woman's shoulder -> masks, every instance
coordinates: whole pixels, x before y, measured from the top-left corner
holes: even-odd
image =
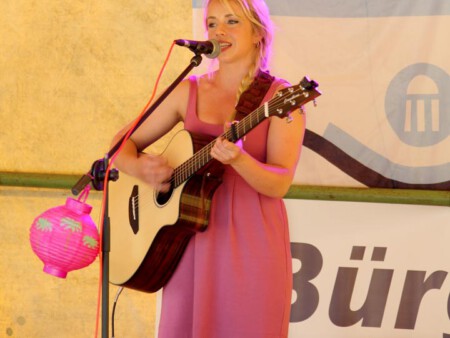
[[[268,71],[264,71],[259,73],[259,82],[260,82],[259,86],[261,86],[267,90],[266,97],[266,99],[269,98],[273,97],[277,92],[285,88],[290,86],[290,85],[289,81],[288,81],[283,78],[277,76],[271,75]]]
[[[260,70],[256,76],[257,86],[261,86],[265,88],[269,85],[268,91],[273,94],[277,92],[278,91],[290,86],[290,82],[276,75],[272,75],[269,70]]]
[[[190,76],[184,79],[176,86],[171,95],[172,99],[177,103],[184,105],[185,101],[187,101],[189,97],[192,93],[197,82],[196,77],[194,76]]]
[[[279,77],[275,75],[271,75],[273,79],[272,84],[272,86],[277,87],[275,88],[282,89],[291,86],[291,83],[287,80],[283,78]],[[269,72],[268,74],[270,74]]]

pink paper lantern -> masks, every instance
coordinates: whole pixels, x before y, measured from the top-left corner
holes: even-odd
[[[90,216],[91,206],[81,201],[68,197],[65,205],[49,209],[37,217],[32,224],[30,231],[30,242],[33,250],[38,257],[43,261],[44,265],[43,271],[60,278],[66,278],[68,272],[86,267],[92,263],[98,255],[99,249],[99,236],[97,228]]]

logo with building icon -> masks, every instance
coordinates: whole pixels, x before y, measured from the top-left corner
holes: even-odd
[[[398,73],[391,82],[388,88],[385,101],[385,111],[390,124],[400,139],[405,143],[412,146],[421,147],[427,147],[437,144],[446,138],[450,133],[450,76],[442,69],[432,64],[418,63],[405,68]]]

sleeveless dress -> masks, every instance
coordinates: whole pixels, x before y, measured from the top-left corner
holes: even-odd
[[[223,181],[213,196],[209,225],[205,232],[194,235],[190,241],[176,271],[163,290],[159,331],[159,338],[274,338],[287,337],[290,312],[292,288],[292,264],[286,211],[282,199],[269,197],[258,193],[247,184],[231,166],[226,166]],[[184,128],[192,132],[218,136],[224,132],[222,125],[210,124],[197,119],[197,81],[195,77],[190,77],[190,93]],[[243,143],[244,149],[258,160],[265,162],[267,134],[270,122],[268,118],[247,134]],[[272,97],[276,88],[284,81],[276,78],[263,101],[266,101]]]

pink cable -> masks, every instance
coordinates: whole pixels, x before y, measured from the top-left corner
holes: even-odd
[[[152,95],[145,106],[142,111],[139,115],[135,120],[127,133],[123,139],[121,144],[116,153],[112,156],[106,169],[104,183],[104,189],[107,189],[108,185],[108,179],[111,168],[114,161],[120,152],[131,135],[132,132],[143,116],[148,109],[156,94],[159,83],[163,73],[170,58],[175,43],[173,42],[170,48],[163,65],[160,71],[153,89]],[[99,283],[98,287],[97,310],[95,332],[94,338],[98,338],[98,331],[100,319],[101,301],[102,288],[103,272],[103,268],[102,249],[99,253],[100,261]],[[104,247],[103,246],[103,220],[105,216],[105,206],[107,202],[106,199],[107,194],[105,190],[102,199],[102,203],[99,227],[100,239],[100,248]]]

